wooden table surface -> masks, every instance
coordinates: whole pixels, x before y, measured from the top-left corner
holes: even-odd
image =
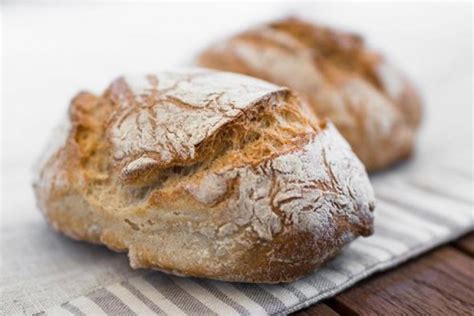
[[[434,249],[395,268],[375,275],[363,281],[334,297],[295,313],[296,316],[323,315],[452,315],[474,315],[474,233],[471,233],[454,242]]]

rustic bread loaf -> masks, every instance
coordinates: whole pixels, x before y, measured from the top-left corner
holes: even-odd
[[[333,126],[307,117],[302,111],[301,101],[287,89],[257,79],[235,74],[196,69],[164,72],[146,76],[123,77],[114,81],[101,97],[84,92],[74,98],[69,111],[70,128],[43,164],[34,186],[39,206],[54,228],[75,239],[102,244],[116,251],[128,251],[131,267],[151,268],[175,274],[245,282],[285,282],[292,281],[319,266],[355,237],[372,233],[374,198],[372,189],[363,166]]]
[[[366,48],[361,38],[356,35],[333,30],[291,18],[252,29],[215,44],[201,54],[198,59],[199,64],[206,67],[246,74],[295,89],[306,97],[315,113],[320,117],[329,118],[348,141],[357,155],[369,171],[383,168],[410,155],[414,144],[415,133],[420,121],[420,101],[411,84],[393,68],[378,54]]]

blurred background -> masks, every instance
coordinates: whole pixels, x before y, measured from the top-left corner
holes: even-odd
[[[99,3],[85,2],[43,2],[4,1],[2,8],[2,142],[2,222],[7,226],[26,221],[35,223],[42,220],[35,206],[31,186],[31,168],[45,144],[53,126],[64,116],[71,98],[80,90],[88,90],[99,93],[117,76],[133,72],[152,72],[158,69],[191,64],[194,56],[209,43],[262,22],[291,15],[298,16],[361,34],[372,47],[379,50],[412,79],[419,88],[425,104],[424,120],[418,140],[416,159],[426,158],[465,161],[472,168],[472,55],[472,4],[468,2],[378,3],[333,2],[299,3],[191,3],[120,3],[111,1]]]

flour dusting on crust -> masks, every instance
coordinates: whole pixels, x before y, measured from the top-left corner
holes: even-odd
[[[195,157],[196,146],[225,124],[231,121],[241,114],[246,109],[262,99],[287,90],[263,81],[236,74],[217,72],[205,70],[162,72],[153,75],[143,76],[128,76],[117,80],[110,86],[111,98],[119,102],[120,111],[116,114],[109,131],[111,140],[114,147],[114,157],[119,160],[129,156],[137,158],[146,153],[153,153],[158,164],[167,165],[175,162],[186,161]],[[136,168],[138,162],[132,162]]]
[[[219,199],[227,193],[225,182],[238,178],[239,187],[235,195],[229,202],[233,223],[239,226],[249,226],[263,240],[271,240],[287,227],[314,234],[316,238],[330,238],[335,235],[336,217],[347,217],[349,223],[355,227],[364,227],[368,218],[372,217],[374,194],[360,161],[354,157],[350,147],[333,126],[329,126],[302,149],[282,155],[274,159],[268,160],[255,167],[247,166],[211,174],[207,176],[188,190],[199,202],[208,203]]]

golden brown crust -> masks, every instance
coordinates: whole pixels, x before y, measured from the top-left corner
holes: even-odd
[[[246,74],[293,88],[306,97],[318,117],[326,117],[333,121],[341,133],[349,142],[368,170],[382,169],[393,163],[410,155],[414,145],[415,133],[421,119],[421,103],[412,85],[385,61],[382,56],[366,48],[361,37],[316,25],[294,18],[277,21],[236,35],[209,48],[199,56],[198,63],[206,67]]]
[[[53,227],[73,238],[101,244],[117,251],[127,251],[132,267],[151,268],[176,274],[244,282],[289,282],[313,270],[339,251],[345,244],[358,236],[366,236],[372,232],[373,193],[365,171],[346,143],[331,125],[307,119],[300,108],[300,100],[286,89],[244,76],[200,70],[165,72],[150,76],[139,84],[128,78],[117,79],[100,98],[85,92],[80,94],[72,101],[69,116],[71,124],[66,138],[44,164],[35,183],[35,192],[41,209]]]

